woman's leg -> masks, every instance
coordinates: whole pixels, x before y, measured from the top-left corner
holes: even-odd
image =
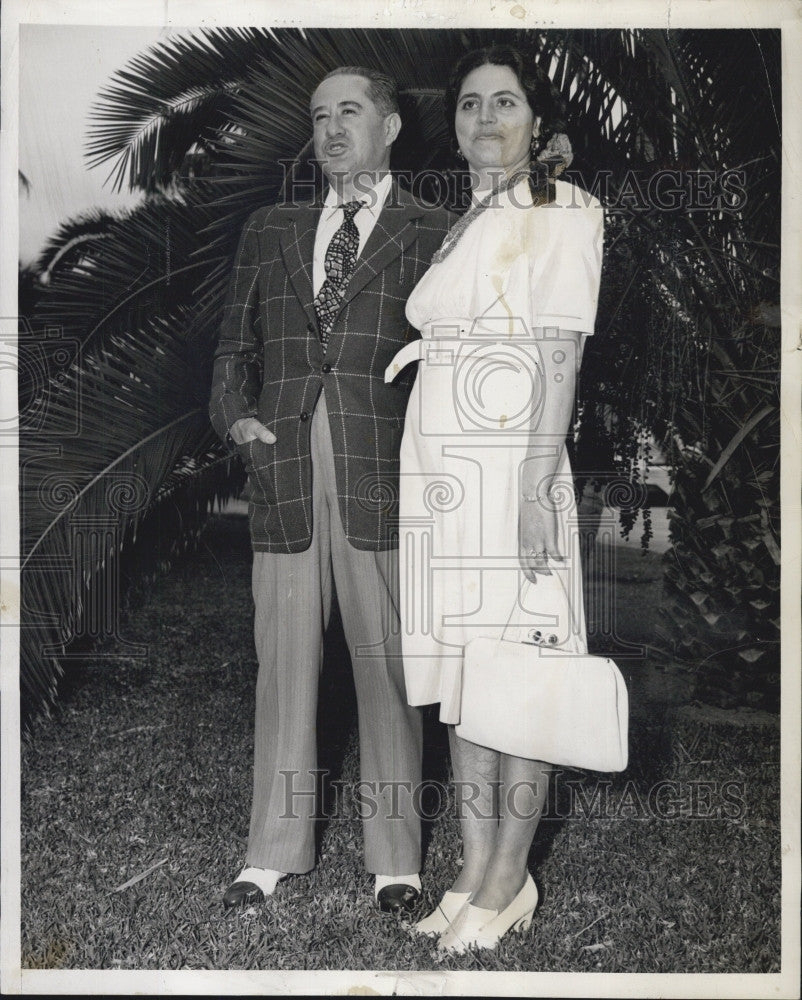
[[[449,726],[449,739],[458,813],[463,843],[463,865],[451,891],[463,893],[475,891],[482,883],[486,868],[495,850],[498,825],[497,789],[499,782],[499,766],[501,753],[469,742],[456,735],[454,726]]]
[[[499,821],[492,854],[486,861],[484,876],[471,901],[474,906],[503,911],[518,893],[526,880],[528,855],[542,814],[547,795],[550,765],[542,762],[500,754]]]

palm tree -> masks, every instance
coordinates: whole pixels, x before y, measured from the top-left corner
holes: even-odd
[[[337,64],[379,65],[399,80],[405,126],[394,149],[394,167],[409,171],[446,163],[441,97],[450,64],[465,49],[502,40],[517,45],[548,71],[568,103],[577,180],[590,189],[604,180],[611,205],[598,332],[585,358],[576,460],[587,477],[613,466],[634,476],[645,431],[653,431],[669,450],[680,500],[672,527],[675,545],[667,566],[669,593],[666,645],[674,656],[713,663],[735,644],[740,661],[776,668],[766,624],[776,617],[777,361],[770,306],[778,300],[779,128],[770,108],[778,106],[778,33],[762,32],[313,30],[226,29],[195,34],[156,45],[119,72],[98,100],[87,151],[93,163],[109,162],[114,183],[145,192],[144,202],[125,216],[83,218],[61,229],[42,255],[38,269],[47,275],[30,318],[32,342],[54,321],[71,347],[39,380],[20,374],[39,432],[23,434],[24,589],[27,625],[23,635],[23,693],[31,705],[53,696],[60,649],[86,618],[86,595],[117,571],[116,557],[148,547],[167,504],[176,512],[165,557],[197,534],[210,504],[241,485],[241,468],[212,438],[205,415],[211,358],[235,240],[249,211],[277,197],[289,181],[316,183],[310,157],[307,97],[321,76]],[[639,203],[636,194],[665,169],[678,169],[681,190],[697,182],[702,169],[719,179],[725,170],[742,169],[746,202],[698,212]],[[109,490],[124,481],[132,499],[116,505],[112,547],[75,564],[75,525],[108,512]],[[742,547],[748,561],[723,550],[730,544]]]

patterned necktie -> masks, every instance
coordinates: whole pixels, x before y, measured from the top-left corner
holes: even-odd
[[[356,263],[359,244],[359,233],[354,220],[355,213],[364,205],[358,201],[352,201],[337,207],[344,211],[344,220],[333,235],[326,251],[324,264],[326,277],[313,303],[318,318],[321,340],[325,348],[336,315],[341,307],[347,285]]]

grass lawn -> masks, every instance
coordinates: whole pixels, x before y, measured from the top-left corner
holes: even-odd
[[[632,700],[630,767],[614,777],[576,772],[558,774],[529,862],[542,896],[530,932],[505,938],[497,951],[436,962],[434,944],[411,937],[400,922],[373,910],[371,877],[362,868],[360,825],[346,799],[338,817],[320,823],[320,857],[313,873],[287,878],[265,905],[225,913],[219,898],[243,859],[250,802],[255,664],[251,633],[250,552],[244,518],[220,515],[211,523],[201,550],[151,587],[124,620],[123,639],[149,646],[146,659],[94,659],[73,673],[51,718],[37,721],[22,748],[22,968],[109,969],[464,969],[633,972],[778,972],[780,936],[779,724],[774,717],[748,712],[713,712],[681,704],[687,688],[643,659],[622,661]],[[321,685],[320,766],[345,783],[357,777],[353,689],[341,637],[334,628]],[[649,642],[660,597],[658,556],[617,548],[617,634],[627,642]],[[449,886],[459,860],[459,835],[453,811],[434,797],[425,831],[424,910]],[[446,783],[447,756],[443,728],[429,718],[425,774]]]

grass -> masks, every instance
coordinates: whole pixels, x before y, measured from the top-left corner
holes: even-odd
[[[37,721],[22,748],[22,968],[107,969],[464,969],[632,972],[770,972],[779,970],[780,845],[779,828],[779,730],[775,719],[681,708],[682,683],[642,660],[625,663],[632,698],[631,765],[623,775],[560,774],[529,859],[542,899],[529,933],[503,939],[498,951],[437,962],[433,945],[410,936],[399,921],[373,910],[370,878],[362,868],[360,824],[352,813],[320,824],[319,860],[313,873],[286,879],[265,905],[225,913],[219,898],[243,859],[250,801],[255,665],[250,622],[250,549],[242,518],[217,517],[200,552],[151,586],[123,621],[123,638],[149,646],[146,659],[94,659],[73,674],[51,719]],[[320,765],[345,782],[356,778],[355,709],[342,637],[334,629],[321,684],[321,702],[332,710],[320,716]],[[631,641],[648,640],[659,600],[659,567],[656,556],[618,549],[616,599],[622,636]],[[425,827],[424,902],[430,905],[452,881],[459,859],[459,835],[453,811],[446,809]],[[443,782],[448,778],[443,728],[428,719],[425,774]],[[669,794],[677,800],[674,818],[661,818],[648,808],[650,791],[665,808]]]

